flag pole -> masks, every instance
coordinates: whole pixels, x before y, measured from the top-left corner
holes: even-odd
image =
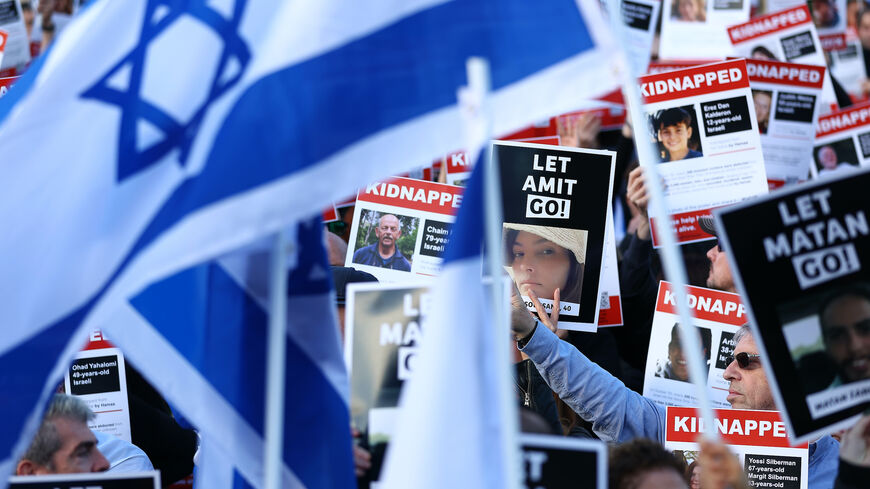
[[[489,64],[484,58],[472,57],[467,60],[466,67],[470,92],[480,95],[482,118],[485,125],[482,151],[484,152],[481,164],[486,165],[484,175],[485,242],[486,248],[484,270],[491,279],[490,302],[495,328],[490,347],[495,349],[494,359],[496,364],[492,366],[497,375],[499,397],[496,401],[503,421],[508,424],[504,427],[504,437],[501,447],[505,473],[504,480],[508,489],[519,489],[520,469],[518,431],[518,415],[515,397],[512,393],[514,383],[511,374],[511,352],[510,329],[507,319],[507,298],[503,281],[502,221],[502,204],[497,155],[493,152],[490,140],[492,119],[488,99],[491,88]]]
[[[713,440],[718,440],[719,436],[715,426],[715,416],[707,389],[706,362],[700,357],[703,347],[700,337],[693,326],[693,315],[687,303],[686,286],[688,279],[681,253],[666,205],[666,200],[657,166],[658,162],[652,141],[646,137],[646,119],[641,111],[642,103],[637,85],[638,74],[632,64],[627,64],[628,75],[622,85],[632,123],[633,134],[640,164],[644,169],[645,188],[650,192],[648,208],[649,215],[654,218],[656,237],[661,239],[661,250],[665,275],[673,285],[679,318],[680,338],[682,348],[687,360],[690,378],[695,387],[700,415],[708,429],[706,435]],[[621,5],[619,0],[607,0],[608,18],[616,38],[624,38]]]
[[[274,235],[270,259],[269,284],[269,327],[268,336],[265,431],[264,489],[281,489],[282,476],[282,454],[284,430],[284,396],[286,353],[286,329],[287,279],[284,232],[280,231]]]

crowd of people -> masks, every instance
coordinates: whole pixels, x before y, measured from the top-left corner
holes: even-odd
[[[648,488],[721,489],[751,487],[737,457],[722,443],[701,439],[699,457],[690,463],[665,449],[665,408],[642,394],[658,284],[664,278],[660,259],[651,242],[647,182],[634,154],[634,131],[629,123],[617,131],[601,132],[601,117],[588,113],[558,127],[562,145],[617,151],[613,204],[622,218],[617,253],[624,326],[585,333],[557,329],[560,300],[580,296],[587,236],[575,231],[516,224],[504,224],[505,269],[516,282],[510,313],[511,327],[517,345],[515,374],[522,429],[561,436],[598,439],[610,444],[608,486],[613,489]],[[183,426],[157,391],[128,366],[132,443],[87,428],[94,415],[79,398],[61,393],[53,397],[37,433],[16,467],[16,475],[89,472],[161,470],[164,487],[192,473],[198,451],[200,437],[192,428]],[[808,375],[831,369],[835,384],[870,378],[870,293],[856,288],[828,298],[819,311],[825,348],[834,365],[815,363],[808,358]],[[867,487],[870,476],[870,416],[865,416],[849,430],[809,442],[808,484],[811,489]],[[747,324],[734,335],[734,349],[722,376],[729,386],[727,400],[734,409],[777,410],[767,377],[766,363]],[[372,275],[346,266],[353,207],[342,208],[339,222],[325,225],[324,241],[332,269],[339,323],[343,334],[346,288],[349,283],[377,281]],[[661,150],[661,163],[703,157],[692,114],[675,107],[658,114],[649,121]],[[691,284],[736,293],[728,252],[715,240],[685,247],[685,261]],[[397,216],[385,213],[374,225],[375,242],[354,252],[351,263],[407,271],[412,266],[396,245],[404,231]],[[678,325],[671,330],[667,361],[659,366],[656,376],[687,382],[689,377]],[[362,487],[371,481],[372,458],[360,434],[352,428],[355,470]],[[848,14],[864,49],[864,59],[870,77],[870,8]],[[673,16],[687,22],[703,22],[706,2],[695,0],[673,1]],[[50,43],[55,31],[52,15],[57,9],[54,1],[41,0],[38,14],[43,47]],[[754,94],[762,132],[766,132],[771,100],[769,91]],[[823,146],[815,155],[827,172],[842,166],[833,147]],[[813,2],[821,23],[836,23],[836,11],[825,10],[828,2]],[[700,227],[715,238],[717,232],[711,220],[702,218]],[[30,29],[35,16],[29,2],[22,2]],[[531,297],[537,312],[532,314],[520,296]],[[546,309],[540,299],[553,300],[554,306]],[[709,330],[701,342],[710,350]],[[870,94],[870,81],[864,82],[864,95]],[[578,474],[578,487],[583,487],[583,474]]]

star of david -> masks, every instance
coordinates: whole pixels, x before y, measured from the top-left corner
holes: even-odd
[[[139,41],[126,55],[92,86],[82,93],[82,97],[117,106],[121,113],[118,140],[116,181],[120,182],[155,164],[173,150],[178,150],[178,161],[184,166],[203,119],[211,104],[239,82],[251,58],[249,48],[238,34],[238,25],[248,0],[235,0],[231,17],[227,18],[202,0],[179,2],[172,0],[151,0],[147,3]],[[142,78],[146,67],[148,46],[182,16],[189,16],[211,29],[222,42],[221,52],[213,74],[192,69],[189,73],[166,73],[161,75],[170,79],[176,76],[201,76],[208,85],[205,99],[187,120],[177,120],[160,107],[142,97]],[[156,141],[143,147],[138,127],[143,121],[160,134]],[[118,78],[123,78],[125,86],[118,87]]]

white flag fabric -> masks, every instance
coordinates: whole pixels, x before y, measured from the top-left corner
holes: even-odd
[[[102,328],[131,356],[137,327],[111,321],[150,285],[305,218],[371,180],[429,162],[433,157],[463,146],[455,91],[465,81],[465,60],[472,55],[488,58],[492,69],[494,129],[498,134],[574,107],[584,99],[616,87],[619,70],[595,0],[555,0],[541,4],[524,0],[418,0],[283,2],[275,0],[212,0],[204,2],[161,0],[99,1],[86,8],[0,103],[0,225],[11,238],[0,242],[0,325],[0,404],[5,421],[0,429],[0,473],[8,473],[28,443],[52,389],[90,329]]]

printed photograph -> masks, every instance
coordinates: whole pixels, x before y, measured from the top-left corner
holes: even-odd
[[[369,209],[361,209],[352,262],[356,264],[372,266],[388,269],[410,272],[417,238],[419,218],[381,212]]]
[[[773,97],[773,92],[769,90],[762,90],[752,89],[752,96],[756,114],[760,134],[766,134],[767,132],[770,118],[770,113]]]
[[[671,4],[671,18],[675,20],[686,22],[706,22],[706,0],[673,0]]]
[[[859,165],[859,161],[856,149],[852,138],[849,137],[844,139],[816,146],[813,153],[814,160],[819,176],[823,176],[856,169]]]
[[[675,323],[671,330],[669,343],[664,357],[659,359],[656,366],[655,376],[662,378],[686,382],[690,382],[689,376],[688,365],[680,339],[680,334],[679,323]],[[695,326],[698,332],[703,346],[703,350],[702,354],[705,361],[705,373],[709,371],[710,357],[710,352],[712,337],[711,329]]]
[[[696,112],[692,104],[680,107],[674,107],[657,111],[648,115],[652,137],[657,144],[659,150],[660,162],[664,163],[703,156]]]

